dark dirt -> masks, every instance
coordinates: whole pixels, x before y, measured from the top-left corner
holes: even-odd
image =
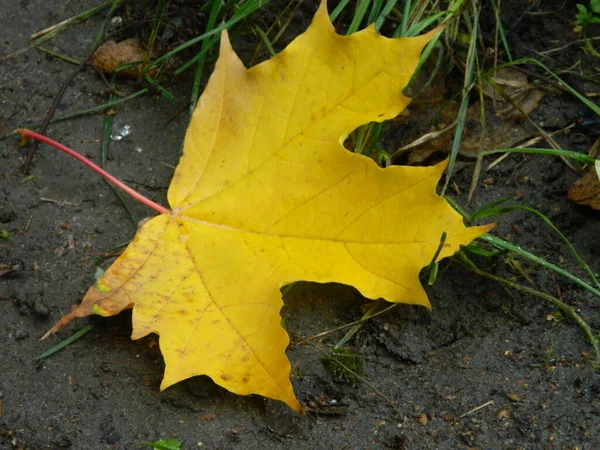
[[[579,328],[570,320],[551,320],[556,309],[541,301],[475,276],[454,263],[443,262],[437,283],[428,291],[434,310],[401,305],[365,324],[349,345],[364,358],[364,380],[353,386],[335,381],[319,359],[343,336],[339,332],[309,344],[298,344],[302,339],[358,319],[366,300],[351,289],[336,285],[299,284],[285,299],[284,320],[292,339],[288,354],[293,366],[293,383],[299,400],[314,410],[301,418],[279,403],[254,396],[238,398],[200,376],[158,392],[164,365],[154,337],[130,341],[130,314],[107,319],[89,319],[97,327],[88,335],[51,357],[37,362],[34,357],[89,323],[82,319],[44,343],[37,340],[74,303],[94,280],[93,252],[104,252],[131,238],[136,228],[110,189],[96,175],[64,155],[41,145],[33,169],[34,180],[20,184],[22,160],[14,137],[0,141],[0,220],[12,238],[0,241],[0,264],[14,261],[15,273],[0,277],[0,449],[142,449],[140,442],[173,437],[183,442],[183,448],[232,449],[262,448],[331,449],[395,448],[400,449],[600,449],[600,373],[590,365],[590,347]],[[472,208],[518,193],[521,203],[545,212],[572,242],[597,273],[600,269],[599,213],[569,203],[565,195],[576,175],[553,157],[512,155],[493,171],[483,173]],[[119,107],[113,130],[129,123],[133,132],[123,140],[112,142],[108,170],[162,205],[187,123],[187,107],[146,95]],[[41,120],[61,84],[75,69],[69,64],[33,50],[0,62],[0,133]],[[529,56],[573,41],[574,2],[502,2],[509,43],[516,56]],[[0,4],[0,53],[5,55],[25,47],[30,34],[69,17],[100,2],[8,0]],[[535,217],[515,212],[502,218],[494,232],[579,275],[584,276],[559,239]],[[599,300],[562,278],[522,263],[538,287],[575,307],[596,331],[600,328]],[[92,116],[52,125],[47,134],[98,161],[103,118]],[[586,114],[585,107],[568,95],[552,90],[532,117],[550,131],[574,122]],[[58,114],[86,109],[106,101],[105,87],[94,72],[84,71],[75,77],[59,108]],[[84,59],[102,20],[98,16],[54,39],[54,46],[72,56]],[[563,147],[587,153],[599,131],[590,128],[555,137]],[[598,63],[574,45],[545,63],[560,71],[580,59],[586,65]],[[471,161],[455,175],[461,204],[471,179]],[[527,283],[500,257],[490,271]],[[188,99],[189,81],[184,77],[167,85],[181,99]],[[315,7],[304,4],[293,29],[300,32]],[[143,207],[129,202],[138,219],[149,212]],[[491,33],[489,14],[483,18],[484,34]],[[239,37],[240,46],[251,50],[254,43]],[[589,83],[586,90],[598,92],[598,85]]]

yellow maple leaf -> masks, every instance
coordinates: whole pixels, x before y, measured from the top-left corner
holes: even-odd
[[[433,35],[393,40],[378,35],[372,27],[349,36],[338,36],[330,22],[324,0],[309,29],[273,59],[247,70],[231,48],[226,32],[222,34],[220,57],[189,125],[181,160],[167,194],[172,210],[146,222],[123,254],[87,292],[81,304],[57,323],[51,334],[74,318],[95,314],[109,316],[133,307],[133,340],[154,332],[160,335],[160,346],[166,365],[161,390],[191,376],[206,374],[224,388],[241,395],[254,393],[283,401],[296,411],[302,411],[289,380],[290,365],[284,352],[290,340],[280,324],[281,286],[300,280],[343,283],[355,286],[367,298],[430,306],[417,274],[434,256],[443,230],[448,236],[439,258],[444,258],[487,231],[489,227],[465,227],[460,216],[434,191],[445,166],[379,168],[373,160],[343,149],[344,137],[361,124],[393,118],[410,102],[401,93],[414,71],[423,47]]]

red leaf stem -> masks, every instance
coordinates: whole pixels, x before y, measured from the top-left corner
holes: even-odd
[[[55,141],[45,136],[27,129],[18,129],[17,131],[21,136],[23,141],[30,139],[34,139],[54,147],[78,160],[102,176],[108,181],[112,183],[133,198],[137,200],[161,214],[169,214],[170,210],[154,202],[131,188],[80,154],[66,146]]]

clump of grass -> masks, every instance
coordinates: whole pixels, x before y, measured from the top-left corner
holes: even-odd
[[[322,362],[336,380],[348,383],[353,385],[363,378],[364,372],[364,365],[363,360],[360,354],[345,347],[347,343],[360,329],[364,321],[381,313],[383,302],[379,300],[371,302],[360,321],[337,329],[340,330],[346,328],[350,328],[335,346],[329,354],[325,352],[321,359]]]
[[[4,229],[1,223],[0,224],[0,238],[5,239],[7,239],[6,240],[10,238],[10,233]]]
[[[581,3],[576,4],[576,6],[578,11],[575,18],[574,24],[580,27],[584,37],[584,48],[587,52],[596,57],[600,57],[600,54],[593,47],[588,35],[589,27],[595,24],[600,24],[600,0],[590,0],[588,7]]]
[[[166,440],[159,440],[152,442],[140,442],[140,444],[153,448],[153,450],[180,450],[183,443],[175,439],[168,439]]]
[[[344,382],[352,385],[356,384],[364,373],[364,363],[360,354],[354,351],[344,347],[338,347],[340,348],[335,348],[328,354],[321,356],[320,360],[331,374],[336,381]]]

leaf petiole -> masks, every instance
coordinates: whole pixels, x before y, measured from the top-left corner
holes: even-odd
[[[29,139],[34,139],[47,144],[75,158],[90,168],[95,172],[99,174],[133,198],[161,214],[169,214],[170,210],[154,202],[131,188],[88,159],[68,147],[40,134],[27,129],[19,129],[15,131],[20,134],[22,139],[21,143],[22,145]]]

